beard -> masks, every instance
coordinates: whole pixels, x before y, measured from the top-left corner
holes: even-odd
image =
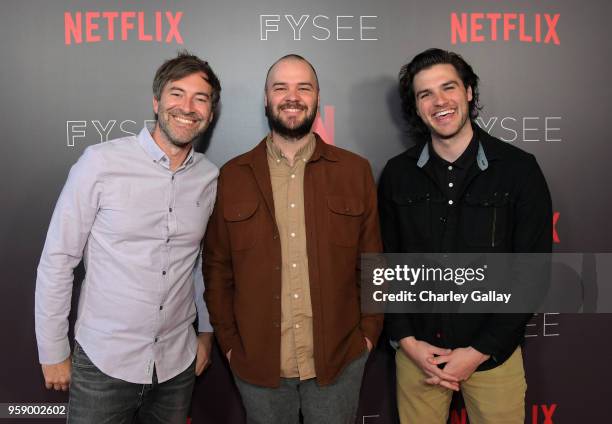
[[[203,121],[202,117],[195,113],[184,113],[177,111],[170,113],[160,108],[157,121],[160,129],[166,137],[174,146],[183,147],[196,141],[207,129],[207,125],[199,125],[192,129],[180,128],[175,128],[168,117],[169,114],[200,122]]]
[[[310,113],[307,113],[302,122],[294,126],[287,125],[280,117],[280,110],[281,108],[296,107],[306,109],[306,107],[298,102],[288,102],[278,107],[279,112],[274,115],[274,111],[267,103],[265,107],[265,114],[267,118],[270,129],[275,133],[288,140],[298,140],[304,137],[310,132],[316,116],[318,108],[316,104],[312,109]]]

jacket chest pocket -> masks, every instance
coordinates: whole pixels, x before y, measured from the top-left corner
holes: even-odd
[[[496,192],[491,195],[481,196],[475,196],[467,193],[462,204],[461,215],[461,225],[464,238],[468,246],[477,247],[487,247],[492,248],[497,247],[502,244],[507,236],[507,230],[509,215],[509,209],[511,204],[508,192]]]
[[[397,194],[393,198],[397,214],[397,218],[401,229],[401,233],[407,245],[419,245],[431,238],[432,232],[431,223],[432,221],[431,216],[432,212],[431,207],[431,198],[428,192],[423,194]]]
[[[348,247],[353,247],[358,244],[362,218],[364,211],[364,204],[360,199],[352,197],[336,196],[327,196],[327,203],[329,211],[328,216],[328,226],[329,236],[332,242],[338,245]]]
[[[231,250],[236,251],[250,249],[256,244],[258,231],[257,224],[257,216],[256,212],[259,205],[259,201],[243,201],[245,202],[228,203],[224,209],[223,214],[228,230],[230,240]]]

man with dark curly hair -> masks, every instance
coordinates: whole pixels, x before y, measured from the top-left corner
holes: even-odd
[[[458,54],[438,49],[428,49],[417,56],[400,71],[400,92],[403,110],[417,145],[388,162],[381,177],[379,189],[379,207],[385,252],[450,252],[469,253],[550,252],[552,227],[551,199],[545,180],[534,156],[490,136],[473,122],[478,114],[478,78],[469,64]],[[526,386],[520,346],[530,314],[387,314],[386,331],[399,348],[396,355],[398,408],[402,423],[446,424],[453,391],[462,391],[470,421],[474,423],[524,423],[524,401]]]

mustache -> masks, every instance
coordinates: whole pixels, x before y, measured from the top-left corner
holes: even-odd
[[[180,110],[175,110],[175,109],[168,111],[169,114],[177,117],[182,117],[193,120],[201,120],[201,116],[198,114],[194,112],[187,112]]]
[[[290,108],[294,109],[305,110],[307,109],[307,106],[300,102],[296,101],[288,101],[279,106],[279,109],[282,110]]]

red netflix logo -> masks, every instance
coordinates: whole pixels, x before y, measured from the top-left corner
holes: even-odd
[[[453,409],[450,413],[450,423],[453,424],[467,424],[467,413],[465,408],[463,408],[459,411]]]
[[[66,45],[107,41],[135,39],[142,41],[155,41],[159,42],[183,44],[183,40],[179,27],[184,12],[155,11],[152,15],[142,11],[92,11],[82,12],[64,12],[65,41]]]
[[[554,244],[555,243],[560,243],[560,239],[556,227],[560,217],[560,212],[554,212],[553,215],[553,233],[552,235]]]
[[[556,28],[561,14],[541,14],[537,13],[532,15],[521,13],[459,13],[452,12],[450,18],[451,44],[473,42],[496,41],[501,40],[505,41],[516,40],[527,43],[560,44],[560,40]]]
[[[549,405],[545,404],[537,405],[532,405],[531,424],[554,424],[553,415],[557,408],[557,404],[553,404]],[[541,418],[540,416],[539,411],[543,412]]]
[[[335,107],[327,105],[323,107],[324,111],[324,118],[321,117],[320,110],[311,129],[315,132],[328,144],[334,145],[335,129]]]
[[[533,404],[531,410],[531,424],[554,424],[553,417],[557,407],[557,404],[550,404],[552,405],[544,404],[539,405],[537,404]],[[450,411],[450,424],[468,424],[468,418],[466,409],[462,408],[461,410],[454,410]]]

